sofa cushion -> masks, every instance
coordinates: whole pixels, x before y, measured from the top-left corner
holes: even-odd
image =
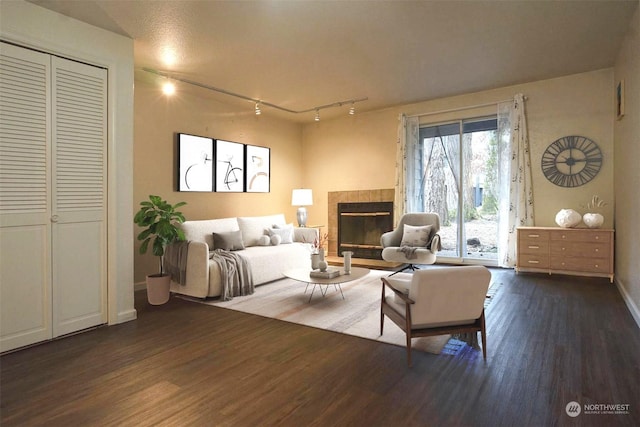
[[[228,251],[233,251],[245,249],[242,238],[242,234],[240,230],[236,230],[236,231],[213,233],[214,249],[222,249]]]
[[[243,241],[246,247],[254,246],[258,246],[261,236],[265,235],[265,230],[271,228],[275,225],[286,225],[284,214],[278,214],[276,215],[250,217],[238,217],[237,221],[239,228],[242,232]]]
[[[404,224],[403,236],[400,246],[419,247],[425,247],[429,241],[429,237],[431,232],[431,226],[415,226]]]
[[[238,223],[235,217],[231,218],[227,218],[208,220],[195,220],[187,221],[177,225],[184,231],[186,240],[193,241],[197,241],[207,243],[209,250],[213,250],[214,246],[213,237],[213,233],[219,233],[239,230]]]

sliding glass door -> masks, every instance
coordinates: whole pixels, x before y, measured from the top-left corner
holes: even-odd
[[[424,212],[437,212],[441,219],[442,252],[438,254],[441,260],[449,258],[453,261],[473,260],[485,264],[495,264],[497,257],[498,211],[497,160],[497,117],[490,117],[420,127],[419,137],[419,158],[417,163],[421,179],[414,196]]]

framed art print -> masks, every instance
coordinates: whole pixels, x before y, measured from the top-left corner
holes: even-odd
[[[207,192],[213,191],[213,139],[209,138],[186,134],[177,133],[178,153],[178,191]]]
[[[244,144],[221,140],[215,140],[215,158],[216,162],[215,173],[215,192],[244,192]]]
[[[247,192],[266,193],[270,192],[270,149],[265,147],[246,145],[246,170]]]

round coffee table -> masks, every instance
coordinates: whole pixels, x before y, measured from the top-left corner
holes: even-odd
[[[291,269],[284,271],[283,273],[287,278],[306,283],[305,294],[309,285],[313,283],[313,287],[309,300],[310,303],[316,287],[320,287],[320,291],[324,297],[329,286],[334,286],[340,290],[343,299],[345,298],[340,284],[359,279],[367,275],[370,271],[369,269],[360,267],[352,267],[350,274],[345,274],[343,270],[340,271],[340,275],[332,278],[323,278],[313,277],[310,275],[311,271],[305,268]]]

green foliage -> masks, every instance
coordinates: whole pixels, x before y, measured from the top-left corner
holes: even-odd
[[[181,201],[173,206],[158,196],[150,195],[148,201],[144,201],[140,203],[141,207],[134,217],[134,223],[144,229],[138,234],[137,239],[142,242],[139,251],[140,254],[145,254],[151,245],[153,255],[160,257],[164,255],[165,247],[169,244],[177,240],[185,240],[184,232],[175,225],[178,223],[183,223],[185,219],[182,213],[176,210],[176,209],[187,204]],[[160,273],[163,273],[162,261],[160,263]]]

